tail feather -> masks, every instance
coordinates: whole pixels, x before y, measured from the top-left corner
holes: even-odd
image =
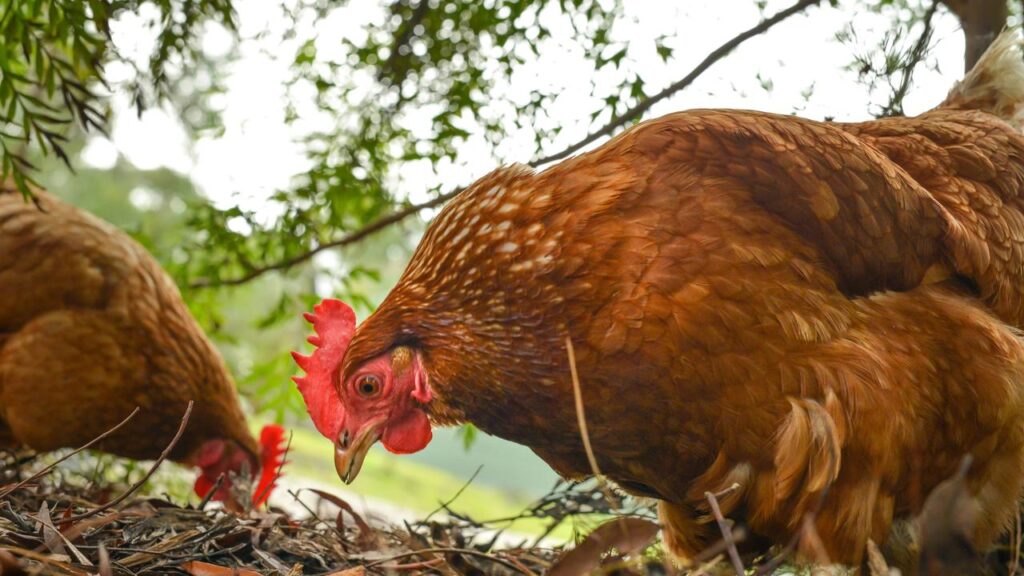
[[[1017,29],[1005,29],[993,42],[971,70],[952,88],[944,102],[939,106],[945,108],[981,110],[997,116],[1020,130],[1024,130],[1024,55],[1021,48],[1024,42]]]

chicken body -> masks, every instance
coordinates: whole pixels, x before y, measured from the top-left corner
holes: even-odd
[[[834,124],[748,111],[693,110],[642,123],[597,149],[537,173],[525,167],[501,168],[457,196],[433,221],[397,286],[343,348],[342,384],[396,350],[412,350],[430,381],[424,409],[436,425],[470,422],[489,433],[529,446],[564,477],[591,475],[576,416],[565,338],[572,340],[590,439],[600,471],[631,493],[659,499],[667,544],[678,555],[689,558],[720,538],[703,494],[740,486],[721,500],[723,512],[773,542],[786,543],[809,515],[831,560],[859,563],[868,538],[885,543],[894,522],[914,516],[931,489],[954,472],[965,453],[975,457],[966,482],[981,511],[973,540],[980,549],[990,544],[1012,518],[1024,479],[1024,255],[1024,141],[1018,128],[979,108],[1005,113],[1006,107],[980,105],[977,76],[942,106],[921,116],[855,124]],[[981,70],[993,73],[1000,65],[1024,67],[1015,48],[1012,63],[982,59]],[[348,420],[354,417],[347,384],[339,389]]]
[[[190,314],[171,279],[141,246],[111,225],[39,191],[38,208],[15,191],[0,191],[0,442],[9,445],[23,444],[40,451],[80,446],[116,425],[139,406],[141,413],[97,448],[134,459],[155,459],[170,442],[190,400],[196,402],[187,430],[170,455],[171,460],[237,473],[243,460],[254,473],[259,465],[260,448],[249,431],[233,383],[221,358]]]

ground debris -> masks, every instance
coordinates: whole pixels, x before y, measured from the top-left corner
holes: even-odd
[[[300,518],[271,506],[236,515],[217,506],[182,504],[139,482],[102,480],[53,468],[39,475],[40,463],[28,457],[0,455],[0,576],[56,574],[113,576],[143,574],[207,575],[370,576],[380,574],[505,575],[578,574],[681,576],[735,574],[736,565],[727,553],[736,554],[735,542],[745,538],[743,528],[730,528],[725,518],[718,518],[724,537],[695,559],[699,565],[686,568],[667,558],[656,540],[657,518],[649,502],[632,499],[593,483],[558,482],[552,491],[514,517],[480,520],[461,515],[450,507],[458,493],[420,521],[397,526],[368,521],[342,497],[318,490],[300,490],[315,494],[324,506],[305,507],[310,515]],[[788,564],[795,544],[743,557],[746,574],[799,574],[852,573],[837,567],[793,568]],[[1020,520],[1013,535],[985,558],[992,574],[1014,573],[1019,564]],[[962,525],[947,519],[950,514],[924,513],[926,539]],[[521,518],[543,523],[547,528],[541,536],[509,538],[508,527]],[[553,546],[548,535],[567,522],[575,529],[575,546]],[[874,545],[867,568],[873,576],[895,574]],[[939,490],[929,498],[928,510],[960,510],[945,504],[958,501]],[[726,494],[708,494],[710,502]]]
[[[161,497],[137,493],[112,509],[104,506],[126,488],[52,472],[11,489],[30,476],[31,460],[17,461],[22,473],[16,473],[7,459],[0,487],[0,494],[6,493],[0,502],[0,574],[101,574],[105,575],[156,574],[228,575],[277,574],[292,576],[386,574],[542,574],[563,551],[557,548],[496,549],[492,537],[482,538],[484,531],[471,521],[459,519],[429,521],[410,526],[382,528],[372,526],[339,496],[318,492],[318,496],[340,508],[337,518],[293,518],[281,510],[270,508],[237,515],[218,508],[202,510]],[[549,501],[543,507],[525,512],[555,518]]]

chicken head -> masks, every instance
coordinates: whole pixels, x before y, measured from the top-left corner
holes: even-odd
[[[210,500],[224,502],[229,509],[244,509],[243,502],[237,502],[232,487],[233,480],[238,477],[259,475],[253,486],[251,501],[251,506],[259,506],[266,502],[273,490],[283,464],[284,452],[284,428],[278,425],[267,425],[261,430],[260,445],[260,454],[258,459],[234,441],[221,439],[210,440],[204,443],[188,461],[200,469],[200,473],[194,484],[194,491],[201,498],[207,497],[212,490],[216,489]]]
[[[312,323],[317,334],[307,340],[317,348],[310,357],[293,352],[293,356],[306,375],[294,379],[303,396],[311,418],[319,431],[335,444],[335,467],[340,478],[348,484],[358,475],[367,451],[379,440],[388,451],[402,454],[415,452],[424,448],[432,438],[431,426],[425,407],[433,395],[419,353],[410,347],[398,346],[357,366],[345,366],[343,362],[348,345],[355,332],[355,315],[351,308],[338,300],[327,299],[316,307],[313,314],[306,314],[306,319]]]

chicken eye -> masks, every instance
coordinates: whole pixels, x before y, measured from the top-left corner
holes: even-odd
[[[371,374],[369,375],[364,375],[357,380],[356,389],[360,395],[367,397],[371,397],[375,395],[379,392],[381,387],[379,378],[376,376]]]

